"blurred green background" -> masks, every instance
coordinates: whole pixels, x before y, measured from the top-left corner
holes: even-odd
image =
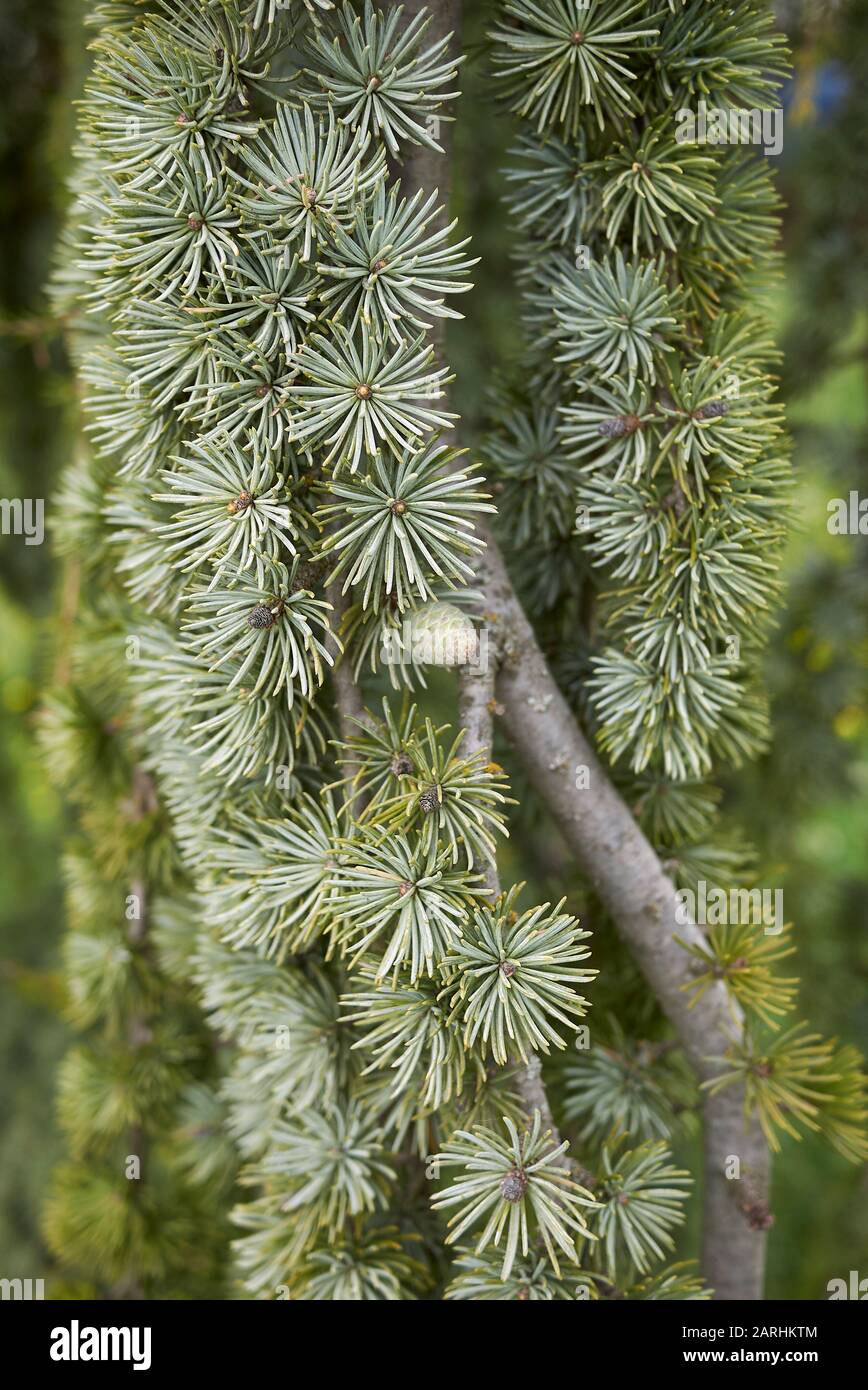
[[[794,43],[795,76],[788,90],[784,154],[776,163],[787,208],[784,230],[785,273],[775,295],[775,309],[785,347],[784,394],[796,443],[795,525],[787,561],[788,601],[767,663],[774,706],[775,743],[768,756],[728,786],[724,812],[756,844],[765,882],[782,883],[799,950],[801,1010],[821,1032],[868,1045],[868,538],[828,536],[827,499],[868,487],[868,156],[868,0],[782,0],[778,12]],[[51,1269],[38,1229],[41,1194],[60,1147],[53,1116],[54,1073],[68,1038],[60,1018],[59,944],[63,925],[58,865],[65,815],[34,753],[33,728],[40,690],[49,680],[68,603],[46,545],[25,547],[22,537],[0,537],[0,1105],[0,1276],[39,1277]],[[60,468],[73,447],[70,406],[73,389],[55,325],[47,319],[42,290],[62,212],[75,105],[86,62],[81,0],[3,0],[0,23],[0,496],[46,498],[49,524],[63,527],[50,501]],[[465,101],[476,117],[456,130],[455,209],[482,259],[463,322],[449,338],[457,403],[471,429],[480,424],[486,373],[514,357],[516,315],[508,243],[496,172],[510,138],[509,126],[494,110],[484,72],[471,61],[464,70]],[[828,1279],[868,1265],[868,1173],[855,1170],[821,1143],[788,1143],[775,1169],[768,1297],[822,1299]],[[484,6],[473,5],[463,45],[476,56],[484,40]]]

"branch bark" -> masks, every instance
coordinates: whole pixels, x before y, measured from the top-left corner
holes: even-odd
[[[490,758],[493,741],[494,698],[496,674],[493,660],[479,669],[467,666],[459,673],[459,717],[466,734],[461,750],[468,755],[483,751]],[[539,1111],[544,1128],[551,1131],[554,1144],[559,1146],[562,1141],[552,1113],[544,1081],[539,1056],[533,1055],[527,1064],[518,1064],[515,1074],[516,1086],[528,1115],[532,1117],[535,1110]],[[501,891],[496,863],[488,861],[484,868],[485,884],[493,897]],[[563,1153],[560,1159],[561,1165],[579,1177],[579,1165]],[[589,1176],[582,1169],[580,1178],[587,1187]]]
[[[364,727],[371,727],[372,721],[365,706],[361,683],[355,679],[350,652],[340,645],[337,639],[342,630],[349,603],[348,596],[341,590],[341,579],[326,586],[326,598],[331,605],[330,634],[325,644],[332,659],[331,678],[339,731],[344,744],[358,736]],[[359,792],[351,779],[346,792],[352,801],[355,813],[359,815],[369,799]],[[355,779],[361,771],[360,763],[348,761],[345,766],[346,777]]]
[[[487,546],[479,564],[477,581],[498,660],[497,697],[503,708],[504,724],[536,790],[558,820],[562,834],[632,952],[701,1080],[717,1075],[721,1066],[715,1060],[744,1029],[743,1016],[719,983],[692,1008],[683,987],[690,982],[690,957],[676,942],[675,890],[655,853],[607,775],[550,672],[531,625],[515,593],[499,546],[489,525],[479,527]],[[743,1087],[733,1086],[704,1101],[703,1272],[717,1299],[762,1299],[769,1176],[769,1149],[756,1121],[745,1122]],[[428,150],[414,152],[401,171],[403,192],[411,194],[419,187],[438,187],[445,205],[450,182],[448,150],[446,158]],[[444,0],[431,10],[430,42],[452,31],[454,47],[461,14],[461,0]],[[677,924],[678,934],[689,941],[702,938],[698,926]],[[576,789],[576,768],[588,768],[588,788]],[[418,0],[404,0],[407,17],[426,7]],[[442,325],[437,323],[434,338],[438,351],[442,342]],[[738,1159],[739,1180],[726,1177]],[[538,1072],[526,1082],[533,1089],[540,1083]],[[468,718],[475,718],[475,700],[468,704]]]
[[[351,661],[347,652],[342,652],[332,637],[327,640],[327,648],[333,660],[331,675],[341,737],[346,741],[360,732],[358,721],[367,722],[368,718],[365,708],[360,684],[354,678]],[[340,632],[348,605],[347,596],[341,592],[340,579],[327,587],[325,596],[332,606],[330,625],[334,633]]]
[[[490,761],[493,741],[493,725],[495,678],[494,664],[486,662],[483,669],[465,665],[459,672],[459,716],[465,735],[461,750],[463,755],[468,756],[480,752],[485,754],[486,761]],[[486,886],[493,897],[500,891],[496,865],[489,860],[483,865],[476,866],[484,873]]]
[[[494,536],[483,526],[487,547],[479,563],[477,579],[491,626],[489,644],[498,654],[497,698],[503,709],[504,725],[538,795],[546,802],[584,875],[589,879],[635,958],[702,1081],[717,1075],[721,1067],[714,1061],[743,1030],[744,1019],[720,982],[691,1009],[684,987],[692,980],[690,956],[675,941],[676,932],[687,941],[703,939],[698,926],[676,923],[676,890],[574,717],[547,666],[530,623],[518,601]],[[745,1126],[743,1088],[733,1087],[705,1100],[703,1274],[720,1299],[757,1299],[762,1297],[765,1240],[760,1214],[767,1209],[769,1162],[768,1147],[755,1120]],[[726,1177],[737,1158],[742,1181]],[[587,778],[577,779],[577,769],[587,769]]]

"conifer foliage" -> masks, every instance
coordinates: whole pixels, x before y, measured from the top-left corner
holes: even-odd
[[[515,805],[503,767],[396,687],[422,685],[447,631],[479,651],[471,618],[480,521],[492,510],[538,632],[655,842],[689,883],[692,869],[731,863],[714,838],[712,769],[756,754],[767,736],[759,669],[775,592],[788,466],[757,285],[774,264],[775,192],[762,159],[675,142],[675,111],[700,92],[721,103],[769,105],[785,60],[762,3],[509,0],[494,6],[489,67],[520,132],[503,188],[514,217],[531,366],[470,461],[457,448],[436,321],[456,318],[476,259],[433,188],[412,188],[413,152],[438,150],[459,74],[453,44],[395,6],[316,0],[105,0],[92,6],[93,66],[83,102],[70,217],[53,289],[80,381],[86,444],[62,482],[56,543],[82,593],[67,678],[44,713],[45,748],[81,808],[81,840],[71,852],[67,973],[71,1016],[87,1039],[64,1063],[59,1103],[72,1154],[47,1203],[51,1246],[89,1290],[191,1295],[191,1253],[202,1289],[273,1299],[707,1298],[693,1270],[670,1262],[690,1178],[672,1163],[666,1140],[697,1098],[671,1040],[644,1047],[612,1022],[605,1045],[582,1051],[583,1022],[596,987],[592,942],[567,902],[538,902],[518,883],[495,892],[491,874]],[[765,1128],[821,1128],[855,1157],[862,1107],[857,1059],[794,1031],[733,1056],[721,1084],[746,1073]],[[771,1029],[791,1003],[789,981],[768,987],[781,953],[718,931],[697,966],[696,1008],[710,974]],[[520,1083],[526,1068],[570,1050],[554,1077],[574,1158]],[[128,895],[146,902],[146,927],[117,929]],[[350,719],[340,694],[346,679],[368,688]]]

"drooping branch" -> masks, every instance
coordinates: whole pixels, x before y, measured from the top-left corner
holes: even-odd
[[[691,1008],[683,986],[690,982],[690,957],[676,941],[676,892],[655,853],[588,742],[551,673],[512,584],[500,549],[489,526],[480,526],[487,548],[479,563],[477,579],[498,663],[496,691],[507,733],[525,765],[530,781],[557,821],[562,834],[632,952],[701,1081],[716,1075],[720,1065],[714,1061],[743,1032],[743,1017],[720,983]],[[732,1086],[705,1100],[704,1113],[703,1273],[719,1299],[758,1299],[762,1297],[769,1174],[769,1149],[755,1119],[746,1124],[743,1088]],[[420,187],[448,189],[448,158],[431,151],[414,152],[402,169],[402,186],[408,195]],[[457,30],[461,13],[460,0],[449,0],[432,9],[431,40]],[[688,942],[702,939],[698,927],[677,923],[677,933]],[[587,786],[579,790],[576,773],[587,768]],[[412,0],[405,7],[409,15],[426,7]],[[476,695],[468,706],[468,717],[475,717]]]
[[[354,677],[351,661],[346,653],[340,649],[334,638],[330,638],[327,645],[334,664],[331,669],[334,694],[339,726],[342,739],[346,741],[359,733],[359,723],[368,722],[360,684]],[[327,587],[327,598],[332,606],[331,619],[331,630],[337,633],[341,631],[345,614],[348,606],[347,597],[341,590],[340,581],[336,581]]]
[[[703,1080],[717,1074],[714,1061],[742,1031],[743,1019],[720,983],[691,1008],[683,987],[691,981],[690,958],[675,939],[676,931],[686,942],[703,939],[696,925],[676,923],[676,894],[655,853],[585,737],[548,668],[532,628],[516,596],[495,538],[489,533],[476,581],[484,596],[499,659],[497,693],[505,727],[535,789],[556,820],[583,873],[593,885],[675,1029],[698,1076]],[[756,1121],[745,1126],[743,1092],[732,1086],[705,1101],[705,1178],[703,1242],[703,1272],[719,1298],[761,1298],[765,1243],[761,1224],[735,1208],[761,1209],[767,1201],[769,1150]],[[732,1181],[725,1174],[738,1171],[750,1190]]]
[[[480,667],[467,666],[462,669],[459,678],[459,719],[465,731],[464,750],[467,754],[484,752],[490,757],[493,741],[493,726],[495,703],[496,668],[493,660],[484,662]],[[515,1072],[515,1082],[527,1113],[531,1117],[534,1111],[539,1111],[544,1128],[551,1131],[554,1144],[560,1145],[561,1137],[553,1116],[544,1081],[539,1056],[533,1055],[527,1063],[518,1065]],[[500,890],[499,878],[496,865],[490,861],[484,867],[485,883],[491,894],[496,895]],[[561,1159],[563,1165],[573,1171],[577,1166],[564,1154]],[[589,1176],[583,1170],[580,1177],[587,1187]]]
[[[463,749],[465,756],[480,752],[490,761],[493,742],[494,693],[496,674],[494,664],[486,661],[480,670],[471,665],[464,666],[459,673],[459,715],[461,726],[465,730]],[[499,882],[496,867],[490,860],[482,868],[485,874],[486,885],[492,894],[499,892]]]

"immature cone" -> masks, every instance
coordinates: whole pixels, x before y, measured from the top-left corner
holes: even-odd
[[[238,496],[227,504],[227,510],[231,515],[235,515],[248,509],[255,501],[253,494],[248,491],[242,491]]]
[[[611,419],[602,421],[597,428],[598,432],[602,437],[616,439],[633,433],[641,427],[641,420],[635,415],[616,416]]]
[[[501,1196],[510,1203],[518,1203],[523,1197],[528,1187],[528,1179],[523,1169],[512,1169],[505,1176],[501,1184]]]
[[[273,624],[275,620],[275,616],[271,609],[265,604],[259,604],[254,607],[249,614],[247,620],[250,627],[257,630],[264,630],[270,628]]]
[[[705,420],[719,418],[726,415],[729,410],[729,403],[723,400],[713,400],[698,408],[693,414],[693,418],[700,420]]]
[[[420,796],[419,800],[419,804],[421,808],[425,813],[430,814],[434,813],[438,808],[440,803],[437,785],[432,785],[424,790]]]
[[[435,601],[424,605],[407,619],[413,659],[421,664],[452,668],[474,663],[478,660],[479,638],[471,619],[455,605],[442,601]]]

